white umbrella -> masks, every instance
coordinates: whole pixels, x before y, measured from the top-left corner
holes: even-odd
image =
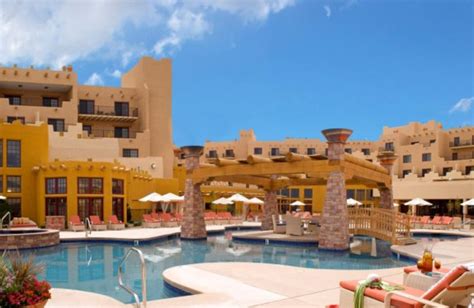
[[[359,206],[363,204],[363,203],[360,202],[352,198],[348,198],[350,199],[347,199],[347,205],[350,206]]]
[[[474,206],[474,198],[472,199],[471,199],[460,204],[463,206]]]
[[[412,214],[415,215],[416,215],[416,206],[429,206],[433,205],[433,204],[421,198],[415,198],[403,204],[413,207],[412,208]]]
[[[155,192],[153,192],[139,199],[140,202],[160,202],[162,196],[159,194]]]
[[[229,205],[233,203],[233,202],[223,197],[220,198],[212,202],[212,204],[225,205]]]
[[[161,197],[161,202],[177,202],[182,201],[185,199],[172,193],[168,193],[162,196]]]
[[[237,193],[238,194],[235,194],[228,198],[229,201],[236,202],[241,202],[248,203],[249,199],[242,195]]]
[[[264,201],[263,201],[256,197],[251,198],[247,203],[250,204],[264,204]]]
[[[2,195],[0,195],[0,200],[5,200],[8,198]]]
[[[294,201],[294,202],[289,205],[292,206],[304,206],[305,204],[303,202],[299,201]]]

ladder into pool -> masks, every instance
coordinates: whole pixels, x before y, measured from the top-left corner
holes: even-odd
[[[7,226],[9,226],[11,221],[11,214],[8,210],[3,216],[0,221],[0,229],[3,229],[5,219],[8,218],[8,221]]]
[[[146,267],[144,255],[140,249],[132,247],[127,252],[123,258],[118,268],[118,278],[119,286],[131,295],[132,295],[135,301],[135,307],[139,308],[142,307],[146,308],[147,304],[147,298],[146,275]],[[129,287],[127,287],[123,281],[122,274],[123,276],[123,266],[125,262],[132,253],[133,252],[137,253],[139,257],[141,266],[141,278],[142,282],[141,286],[142,292],[142,301],[141,303],[139,298],[138,294]]]

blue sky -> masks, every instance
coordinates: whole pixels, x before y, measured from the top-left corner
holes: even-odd
[[[259,140],[274,140],[288,137],[319,138],[321,129],[332,127],[347,127],[355,130],[352,139],[377,139],[383,126],[403,125],[411,121],[438,120],[447,128],[474,124],[474,23],[473,1],[464,0],[388,1],[232,0],[222,1],[198,0],[185,2],[169,0],[137,1],[132,7],[129,2],[106,1],[92,8],[84,3],[60,7],[44,0],[34,7],[19,3],[12,7],[10,3],[0,0],[4,12],[1,16],[0,39],[11,44],[0,48],[0,62],[57,66],[72,62],[82,83],[119,85],[119,74],[133,66],[141,55],[173,57],[173,117],[174,139],[177,145],[202,143],[206,140],[227,140],[237,138],[239,129],[254,128]],[[47,19],[63,20],[63,24],[48,29]],[[86,20],[70,21],[67,17],[77,18],[82,12],[87,14]],[[29,13],[39,16],[36,21],[24,21]],[[30,34],[43,26],[42,34]],[[110,20],[103,21],[102,14],[109,14]],[[18,50],[23,43],[30,51]]]

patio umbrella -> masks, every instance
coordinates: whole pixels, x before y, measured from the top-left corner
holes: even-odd
[[[303,202],[299,201],[294,201],[294,202],[289,205],[292,206],[305,206],[305,204]]]
[[[176,195],[172,193],[168,193],[162,196],[160,202],[162,202],[162,211],[165,212],[166,212],[167,209],[169,204],[175,202],[180,202],[184,201],[184,197],[181,197]]]
[[[228,198],[229,201],[236,202],[241,202],[248,203],[249,201],[249,199],[244,196],[240,194],[237,193]]]
[[[256,197],[251,198],[247,203],[250,204],[264,204],[264,201],[263,201]]]
[[[352,198],[348,198],[350,199],[347,199],[347,205],[350,206],[359,206],[363,204],[363,203],[360,202]]]
[[[468,212],[468,206],[474,206],[474,198],[471,199],[462,203],[461,202],[461,206],[463,206],[463,221],[467,220],[466,219],[466,216]]]
[[[433,204],[421,198],[416,198],[404,203],[404,204],[412,207],[412,211],[413,215],[416,215],[416,207],[419,206],[432,206]]]
[[[234,203],[226,198],[222,197],[218,199],[213,201],[212,204],[223,205],[228,205]]]
[[[140,202],[160,202],[162,196],[159,194],[155,192],[153,192],[139,199]],[[153,209],[152,209],[154,212],[156,205],[153,205]]]

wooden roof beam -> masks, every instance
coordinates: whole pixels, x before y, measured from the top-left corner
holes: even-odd
[[[310,160],[311,158],[309,156],[295,153],[291,152],[288,152],[286,155],[286,160],[291,162],[294,161]]]

